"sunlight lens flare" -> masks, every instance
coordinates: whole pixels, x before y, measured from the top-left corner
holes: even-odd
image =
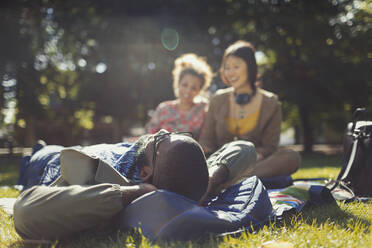
[[[164,28],[162,32],[161,33],[161,41],[164,48],[170,51],[172,51],[176,49],[179,43],[179,35],[177,31],[173,29],[169,28]]]

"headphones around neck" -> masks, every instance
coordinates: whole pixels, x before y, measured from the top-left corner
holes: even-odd
[[[245,93],[239,94],[234,93],[235,101],[237,104],[242,105],[248,104],[252,99],[254,96],[256,92],[256,90],[253,90],[252,94]]]

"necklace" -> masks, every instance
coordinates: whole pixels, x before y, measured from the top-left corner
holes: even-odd
[[[244,107],[244,105],[240,105],[234,102],[233,105],[234,103],[235,114],[234,114],[235,126],[236,127],[235,130],[234,140],[238,140],[242,138],[240,138],[240,133],[239,120],[241,120],[245,118],[246,116],[246,111]]]
[[[262,99],[262,94],[255,94],[255,96],[249,103],[245,104],[238,104],[235,100],[234,94],[231,94],[230,101],[230,109],[231,127],[230,131],[233,135],[233,139],[236,140],[242,139],[241,135],[246,133],[250,131],[256,125],[259,111],[261,105]]]
[[[239,106],[239,118],[242,119],[245,117],[245,112],[246,114],[245,108],[244,110],[243,106]]]

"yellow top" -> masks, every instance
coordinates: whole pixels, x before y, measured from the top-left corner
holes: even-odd
[[[259,116],[259,109],[258,109],[250,115],[248,117],[239,119],[231,117],[230,116],[226,118],[226,122],[227,128],[229,132],[235,135],[242,135],[247,133],[251,131],[257,124]]]

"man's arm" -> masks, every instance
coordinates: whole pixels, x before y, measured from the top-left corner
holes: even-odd
[[[223,165],[222,165],[212,172],[212,175],[210,175],[209,180],[208,187],[206,192],[199,202],[201,205],[205,202],[208,197],[218,194],[221,189],[222,189],[221,186],[228,180],[229,176],[229,171],[227,167]]]
[[[52,240],[67,237],[89,229],[111,224],[111,218],[117,214],[135,199],[140,196],[156,189],[154,186],[146,184],[131,186],[120,186],[116,184],[98,184],[82,186],[75,185],[64,187],[57,187],[35,186],[22,192],[18,198],[14,206],[14,219],[15,229],[22,238],[31,239],[43,239]]]
[[[121,186],[120,188],[122,192],[123,207],[125,207],[131,203],[134,200],[143,195],[152,191],[155,191],[157,188],[154,186],[150,184],[139,184],[141,185],[127,186]]]
[[[232,185],[237,182],[240,176],[244,174],[246,178],[251,175],[253,165],[256,161],[256,153],[254,145],[251,142],[238,140],[226,144],[218,150],[208,158],[208,163],[210,166],[209,173],[210,175],[208,188],[206,194],[202,197],[201,204],[210,196],[218,194],[221,190],[226,188]]]

